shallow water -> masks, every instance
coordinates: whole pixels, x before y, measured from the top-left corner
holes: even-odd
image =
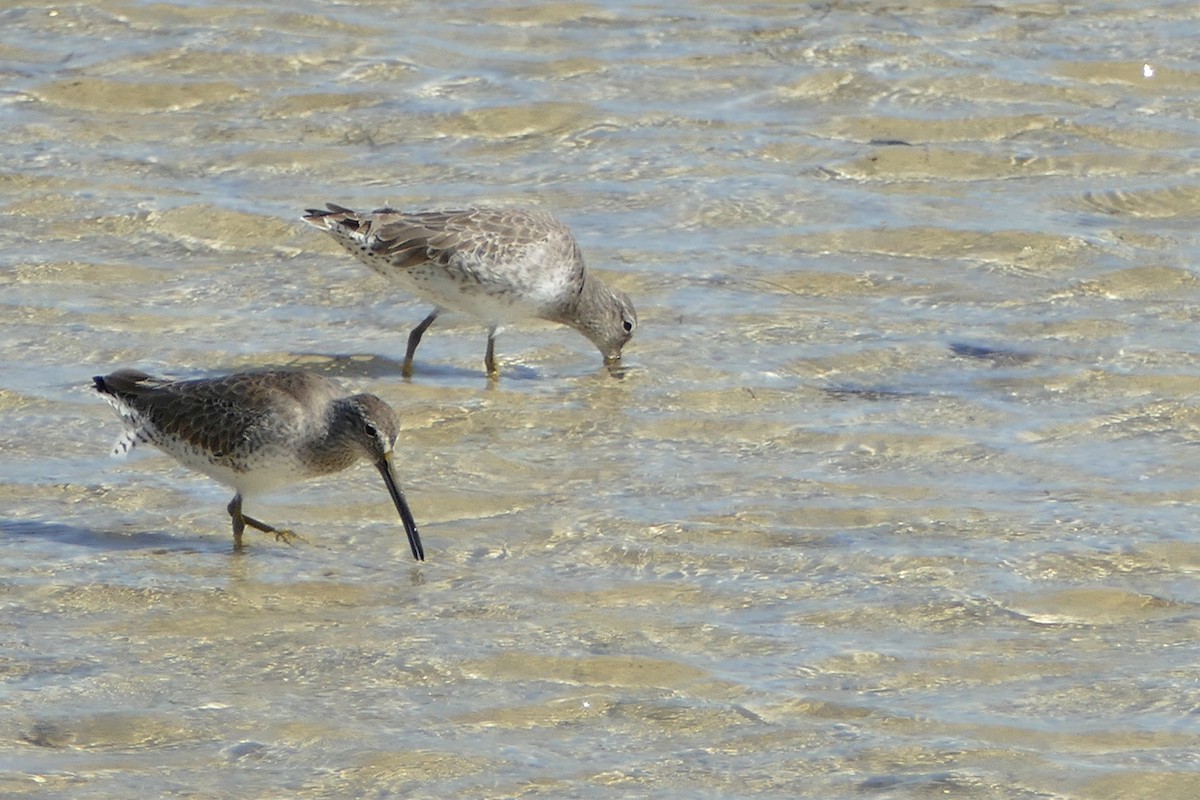
[[[1185,3],[834,4],[424,3],[102,2],[0,9],[0,215],[0,534],[3,538],[0,789],[6,796],[779,797],[1193,798],[1200,787],[1199,492],[1195,475],[1200,369],[1197,245],[1200,66],[1181,44],[1200,36],[1200,11]],[[274,493],[248,511],[305,535],[294,548],[258,538],[241,558],[231,555],[225,490],[152,451],[125,462],[106,458],[120,423],[88,388],[90,376],[123,366],[188,377],[270,365],[304,366],[391,401],[403,419],[397,464],[430,558],[415,566],[382,484],[369,466]],[[635,299],[642,322],[620,381],[603,372],[597,352],[575,332],[539,323],[512,327],[498,342],[503,378],[491,387],[482,372],[485,331],[471,320],[440,320],[424,339],[411,382],[399,376],[405,334],[429,309],[395,292],[298,217],[324,202],[424,208],[494,203],[547,207],[573,227],[592,266]]]

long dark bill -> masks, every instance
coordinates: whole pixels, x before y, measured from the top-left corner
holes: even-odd
[[[424,551],[415,522],[404,495],[395,478],[391,464],[390,452],[385,458],[375,464],[381,474],[402,520],[414,558],[419,561],[425,561]]]

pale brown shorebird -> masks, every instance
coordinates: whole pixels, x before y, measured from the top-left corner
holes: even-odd
[[[488,375],[496,378],[495,339],[505,323],[533,317],[572,326],[597,346],[610,369],[619,363],[623,348],[635,332],[638,317],[629,298],[587,270],[577,243],[568,228],[547,212],[480,208],[409,213],[386,208],[363,214],[329,203],[326,210],[308,209],[303,220],[321,229],[369,267],[435,307],[409,334],[402,375],[411,377],[413,357],[423,335],[443,310],[468,313],[489,325],[485,364]]]
[[[108,375],[94,377],[94,388],[118,411],[127,428],[114,444],[113,455],[126,454],[140,442],[152,444],[185,466],[198,471],[237,491],[227,508],[232,520],[235,551],[242,549],[242,534],[247,525],[288,542],[296,534],[273,527],[242,513],[243,497],[309,478],[341,471],[364,457],[378,468],[401,518],[414,558],[424,561],[424,553],[415,521],[394,473],[392,452],[400,425],[394,412],[382,399],[368,393],[345,397],[333,383],[316,374],[299,371],[246,372],[215,378],[178,381],[161,380],[135,369],[122,369]]]

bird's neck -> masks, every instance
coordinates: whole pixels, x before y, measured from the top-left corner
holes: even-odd
[[[359,450],[353,445],[352,426],[354,425],[353,416],[346,413],[340,408],[342,401],[336,401],[330,405],[328,412],[328,424],[323,426],[322,435],[314,439],[309,446],[314,463],[319,462],[324,471],[329,472],[339,471],[352,465],[360,456]]]

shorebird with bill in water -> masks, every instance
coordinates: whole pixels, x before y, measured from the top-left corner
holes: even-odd
[[[489,377],[498,377],[494,340],[504,324],[534,317],[574,327],[599,349],[607,366],[615,367],[637,326],[637,315],[627,295],[610,287],[587,269],[577,243],[568,228],[547,212],[477,208],[451,211],[403,212],[388,207],[364,214],[330,203],[325,210],[309,209],[303,219],[321,229],[371,269],[436,307],[409,334],[403,369],[404,377],[411,377],[413,357],[424,333],[444,310],[467,313],[489,325],[485,364]]]
[[[400,425],[394,412],[382,399],[368,393],[345,397],[333,383],[314,373],[298,371],[245,372],[216,378],[176,381],[161,380],[135,369],[122,369],[108,375],[93,377],[94,387],[119,413],[127,428],[114,445],[113,454],[126,454],[141,442],[152,444],[184,465],[236,490],[227,508],[232,520],[235,551],[240,551],[246,525],[287,541],[295,535],[243,514],[242,498],[309,478],[338,472],[365,458],[377,467],[400,515],[414,559],[424,560],[424,553],[415,521],[394,473],[392,452]]]

